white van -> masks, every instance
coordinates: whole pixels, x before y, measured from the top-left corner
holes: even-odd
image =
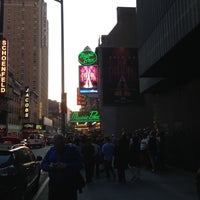
[[[35,133],[37,134],[32,134],[28,137],[27,142],[29,147],[34,147],[32,146],[37,147],[35,146],[44,147],[45,145],[45,138],[43,134],[41,134]]]

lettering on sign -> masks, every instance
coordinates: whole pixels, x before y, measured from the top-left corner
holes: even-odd
[[[99,112],[95,110],[93,111],[88,112],[90,113],[73,112],[71,114],[70,121],[73,122],[96,122],[100,121],[100,119]]]
[[[5,95],[6,94],[7,86],[7,39],[6,41],[5,39],[1,41],[1,47],[0,54],[1,58],[0,63],[1,61],[0,70],[0,93],[1,95]]]
[[[30,110],[29,111],[30,107],[30,91],[29,87],[25,87],[25,91],[24,106],[24,116],[25,118],[29,118]]]
[[[97,61],[97,57],[96,53],[90,50],[85,50],[83,51],[79,54],[78,59],[80,64],[84,65],[88,66],[86,65],[91,65],[95,63]]]

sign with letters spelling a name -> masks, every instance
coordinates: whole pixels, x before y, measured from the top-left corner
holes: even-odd
[[[24,106],[24,118],[28,119],[30,114],[30,88],[29,87],[25,87],[25,91]]]
[[[8,66],[7,62],[8,58],[7,54],[8,48],[8,44],[7,40],[4,39],[0,41],[0,60],[1,58],[0,63],[0,95],[5,95],[7,90],[7,76]]]
[[[100,120],[100,116],[98,111],[97,110],[93,110],[89,112],[71,112],[70,118],[70,122],[99,122]]]

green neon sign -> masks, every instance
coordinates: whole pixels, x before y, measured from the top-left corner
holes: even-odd
[[[90,113],[73,112],[71,114],[70,118],[70,122],[96,122],[100,121],[100,119],[99,112],[95,110],[93,111],[88,112]]]
[[[94,52],[90,50],[85,50],[81,52],[78,57],[78,60],[80,64],[84,65],[88,66],[86,65],[91,65],[95,63],[96,63],[97,59],[97,54]]]

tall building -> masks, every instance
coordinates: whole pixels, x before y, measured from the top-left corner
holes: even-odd
[[[199,125],[199,118],[200,108],[199,104],[200,98],[200,80],[199,67],[200,63],[199,59],[200,41],[200,1],[194,0],[147,0],[137,0],[137,11],[138,49],[140,84],[140,91],[153,97],[154,116],[158,122],[160,128],[165,135],[166,152],[165,159],[172,164],[177,165],[181,167],[194,169],[199,166],[200,149],[196,147],[200,144]]]
[[[117,7],[117,23],[108,35],[102,37],[99,45],[96,49],[99,57],[100,75],[99,93],[101,121],[101,129],[103,134],[118,136],[122,128],[124,128],[130,133],[137,129],[142,128],[148,125],[152,122],[152,109],[148,107],[142,95],[139,94],[138,77],[137,69],[138,71],[137,47],[138,49],[137,40],[136,8],[122,7]]]
[[[2,38],[3,32],[3,0],[0,0],[0,38]]]
[[[4,0],[4,16],[3,37],[9,41],[8,60],[8,67],[13,69],[14,73],[15,79],[19,81],[23,88],[24,92],[21,97],[25,99],[25,94],[29,95],[28,108],[24,107],[27,102],[22,105],[23,114],[22,118],[24,123],[33,123],[37,124],[42,122],[42,117],[47,116],[48,108],[48,31],[47,10],[47,6],[44,0]],[[28,88],[29,94],[25,93],[25,88]]]

